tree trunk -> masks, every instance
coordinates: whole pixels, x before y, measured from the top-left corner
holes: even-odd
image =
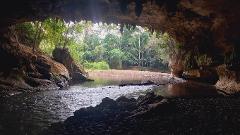
[[[138,64],[139,68],[141,64],[141,47],[140,49],[141,45],[141,41],[140,36],[139,34],[139,38],[138,49]]]

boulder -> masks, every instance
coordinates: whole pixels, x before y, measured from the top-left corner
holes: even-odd
[[[217,72],[219,76],[219,79],[217,83],[216,82],[216,86],[217,88],[228,92],[231,93],[239,92],[240,88],[240,71],[234,70],[232,70],[228,69],[226,65],[221,65],[217,67]]]
[[[212,84],[216,84],[217,80],[218,82],[218,77],[217,72],[213,69],[193,69],[189,70],[183,72],[183,77],[188,80],[200,81],[201,82]]]
[[[0,70],[0,86],[3,90],[7,91],[12,90],[16,90],[24,92],[36,91],[45,90],[59,89],[60,88],[67,87],[69,79],[70,79],[68,71],[64,65],[55,61],[49,57],[38,51],[33,52],[31,48],[22,44],[17,43],[7,39],[6,43],[1,45],[0,50],[6,53],[3,55],[10,57],[9,61],[14,61],[14,64],[2,65],[2,68]],[[2,56],[1,60],[7,61]]]
[[[82,67],[75,62],[74,61],[67,48],[57,48],[53,51],[53,55],[52,53],[54,60],[55,60],[61,63],[68,69],[70,76],[72,80],[70,80],[74,83],[82,82],[87,80],[88,76],[87,72],[82,68],[84,67]]]

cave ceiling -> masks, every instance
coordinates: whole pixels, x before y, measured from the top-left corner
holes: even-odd
[[[240,0],[159,0],[23,0],[19,1],[9,0],[2,0],[0,8],[0,29],[4,32],[8,26],[26,21],[41,20],[51,17],[61,18],[68,21],[90,20],[94,22],[100,22],[123,24],[127,24],[145,26],[151,29],[167,32],[175,38],[179,42],[183,44],[186,49],[200,48],[199,51],[204,53],[215,54],[225,54],[232,51],[234,47],[239,44],[240,26],[239,28]]]

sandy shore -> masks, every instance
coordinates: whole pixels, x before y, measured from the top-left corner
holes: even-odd
[[[167,73],[156,72],[146,71],[128,70],[96,70],[92,71],[88,71],[90,79],[100,79],[116,81],[137,81],[142,82],[151,81],[157,84],[162,84],[173,83],[184,82],[184,80],[180,78],[173,77],[171,74]]]

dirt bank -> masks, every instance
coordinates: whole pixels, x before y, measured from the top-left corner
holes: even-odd
[[[147,71],[129,70],[95,70],[93,71],[89,71],[89,78],[94,79],[102,79],[106,80],[119,81],[123,83],[130,81],[132,82],[141,83],[149,82],[150,81],[156,84],[162,84],[177,83],[184,82],[184,80],[183,79],[171,76],[172,75],[168,73],[154,72]]]

